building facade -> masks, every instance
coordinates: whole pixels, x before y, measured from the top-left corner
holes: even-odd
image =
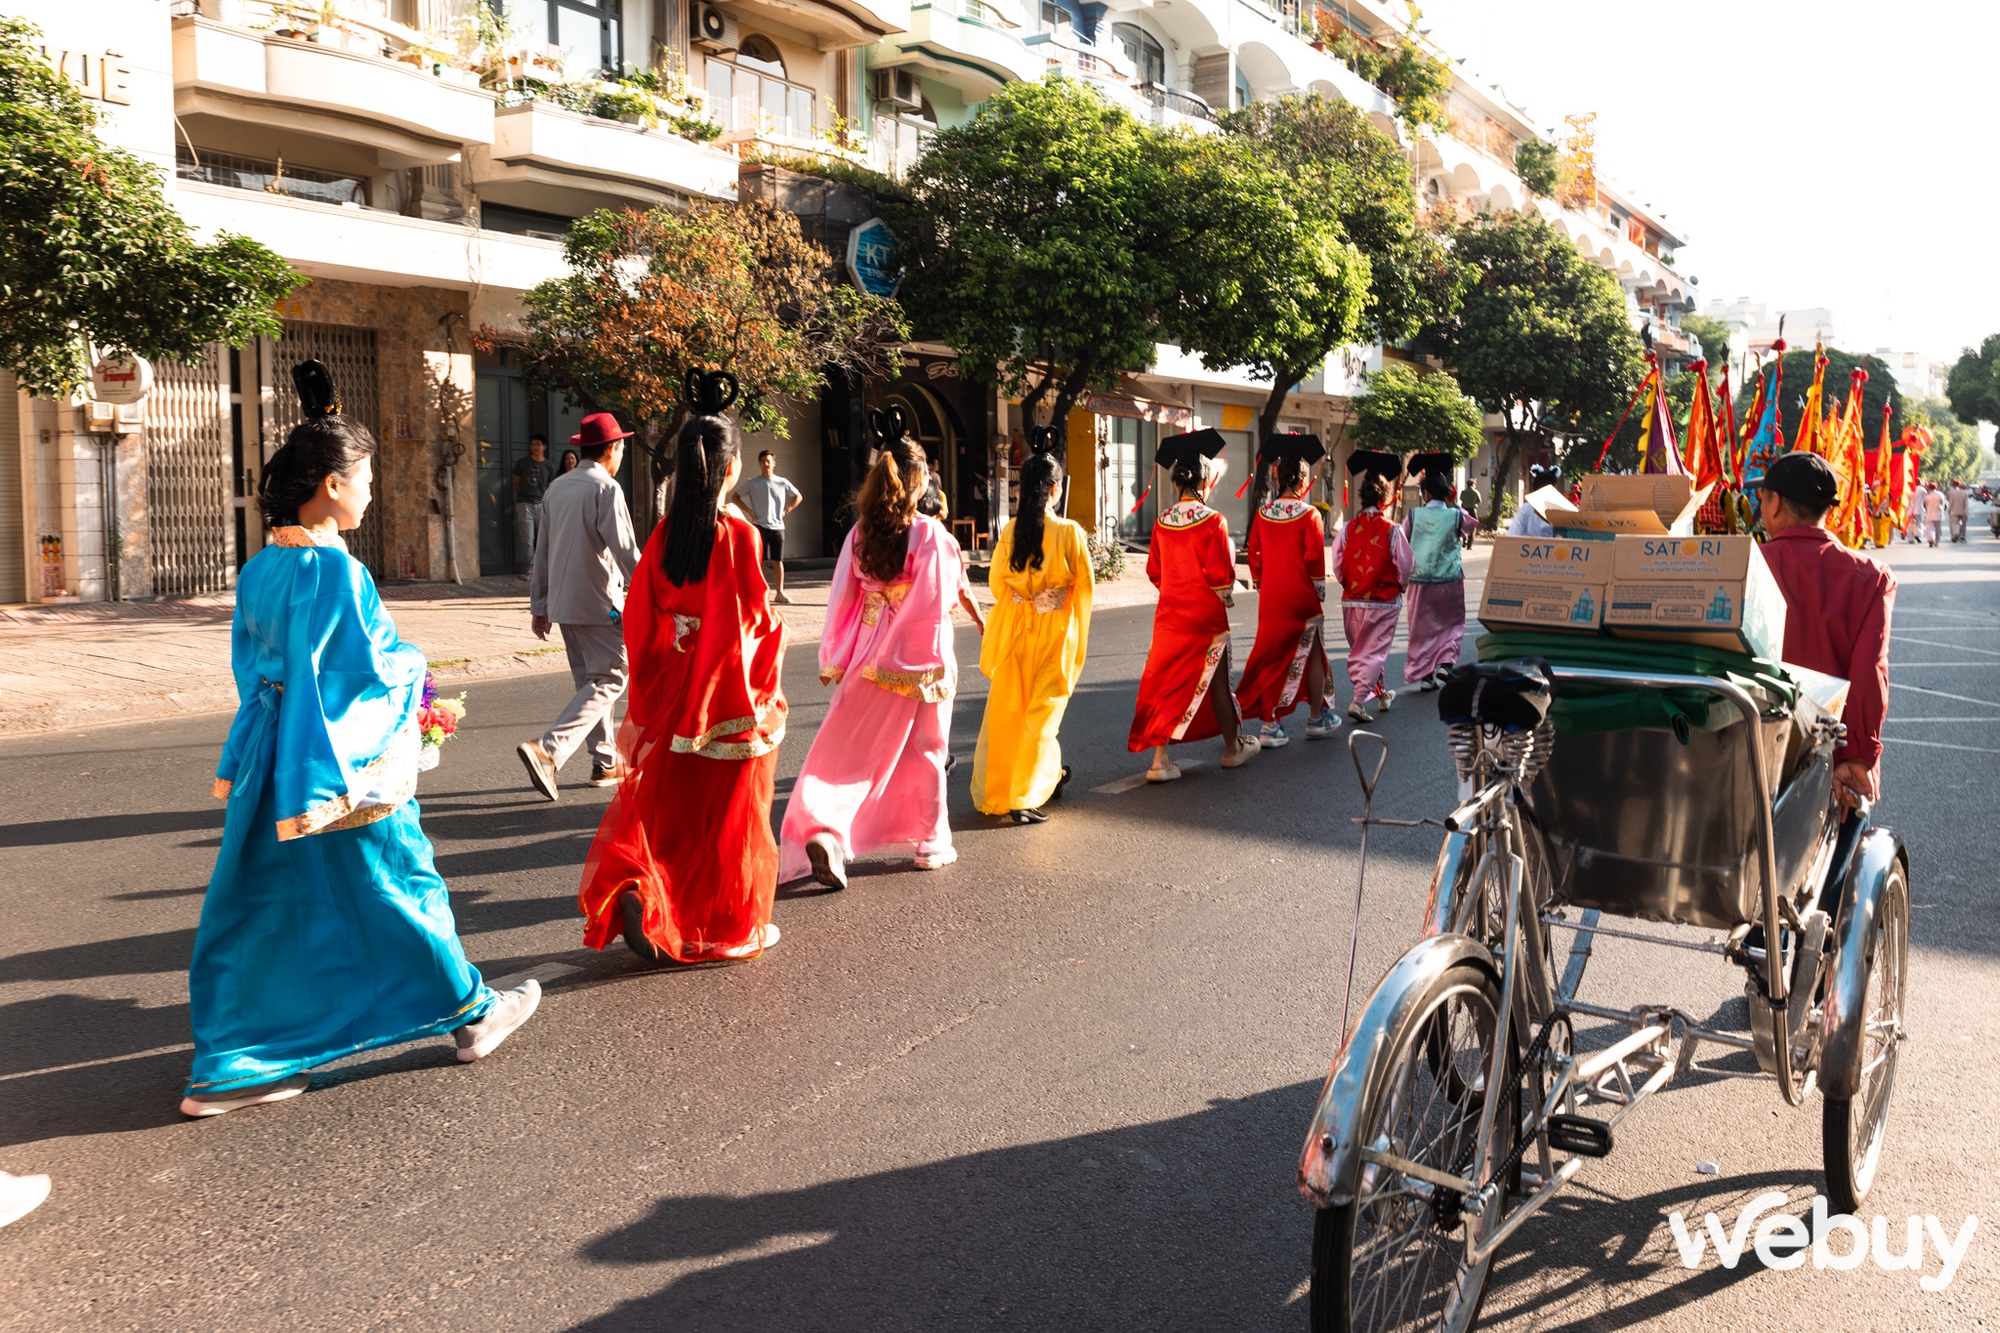
[[[1682,239],[1608,186],[1573,206],[1534,196],[1512,171],[1514,148],[1542,132],[1494,86],[1455,73],[1449,134],[1406,134],[1391,100],[1327,53],[1317,39],[1335,11],[1217,0],[1115,6],[1090,0],[519,0],[498,11],[477,0],[17,0],[45,35],[48,59],[100,99],[106,138],[159,164],[175,205],[200,233],[244,233],[274,248],[307,279],[278,309],[284,336],[211,352],[198,366],[162,366],[144,407],[110,417],[0,389],[0,602],[200,595],[227,591],[264,534],[253,499],[264,461],[296,418],[289,367],[310,356],[332,365],[346,406],[381,439],[376,507],[353,545],[381,580],[462,579],[524,570],[513,519],[512,469],[540,433],[557,459],[588,405],[532,390],[510,358],[475,351],[474,331],[518,327],[522,291],[562,271],[561,236],[588,210],[758,197],[790,209],[837,260],[871,207],[866,191],[793,170],[799,157],[838,156],[900,175],[938,129],[964,121],[1006,83],[1056,71],[1088,82],[1150,124],[1211,132],[1218,110],[1310,90],[1352,101],[1408,149],[1425,204],[1465,211],[1535,209],[1621,280],[1632,317],[1670,358],[1689,297],[1671,262]],[[845,500],[867,464],[867,409],[903,403],[939,462],[962,541],[976,548],[1010,513],[1024,423],[1017,403],[962,375],[950,347],[904,348],[894,375],[872,383],[836,379],[818,401],[792,404],[784,436],[751,437],[810,498],[794,517],[789,552],[829,555],[844,529]],[[1150,365],[1081,405],[1071,422],[1071,515],[1137,541],[1150,528],[1150,448],[1161,433],[1209,424],[1229,434],[1234,476],[1247,475],[1253,421],[1269,387],[1162,346]],[[1338,355],[1288,396],[1283,421],[1338,442],[1363,374],[1404,351],[1361,347]],[[1384,4],[1342,0],[1337,20],[1366,38],[1392,38],[1401,19]],[[638,499],[651,491],[643,451],[631,451],[623,480]]]

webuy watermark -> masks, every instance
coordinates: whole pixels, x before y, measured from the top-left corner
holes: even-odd
[[[1771,1191],[1754,1198],[1739,1215],[1732,1230],[1726,1230],[1714,1212],[1706,1214],[1705,1227],[1691,1232],[1679,1211],[1669,1214],[1669,1225],[1685,1268],[1698,1268],[1711,1241],[1718,1261],[1724,1268],[1736,1269],[1747,1246],[1765,1267],[1780,1270],[1798,1269],[1810,1258],[1815,1269],[1851,1270],[1871,1259],[1880,1270],[1923,1272],[1926,1234],[1942,1265],[1938,1274],[1921,1276],[1918,1283],[1926,1292],[1942,1292],[1950,1285],[1972,1241],[1979,1219],[1968,1215],[1953,1238],[1936,1216],[1910,1216],[1901,1237],[1892,1234],[1890,1218],[1876,1215],[1871,1225],[1849,1214],[1829,1214],[1825,1196],[1814,1195],[1809,1223],[1802,1217],[1772,1211],[1790,1202],[1786,1193]],[[1900,1240],[1901,1252],[1891,1250]]]

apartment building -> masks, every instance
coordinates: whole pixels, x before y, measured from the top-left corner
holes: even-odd
[[[1367,38],[1393,38],[1402,13],[1376,1],[1268,6],[1255,0],[720,0],[517,0],[498,12],[478,0],[19,0],[62,70],[120,69],[122,102],[106,103],[106,137],[161,164],[177,207],[200,230],[244,233],[271,245],[309,279],[280,308],[284,337],[212,352],[199,367],[161,366],[144,408],[94,430],[76,406],[26,399],[0,383],[0,456],[0,599],[185,596],[226,590],[263,537],[253,497],[262,463],[293,422],[289,367],[309,356],[331,364],[347,404],[383,441],[376,506],[353,546],[382,580],[422,580],[519,572],[510,475],[536,433],[560,450],[588,405],[532,390],[508,358],[475,352],[471,332],[517,321],[523,290],[561,271],[560,235],[586,210],[757,196],[790,208],[839,261],[872,206],[865,191],[793,171],[773,159],[835,154],[899,175],[937,129],[962,122],[1006,83],[1055,71],[1085,80],[1150,124],[1211,133],[1218,111],[1309,90],[1350,100],[1409,148],[1424,202],[1463,211],[1536,209],[1621,280],[1632,317],[1668,359],[1686,348],[1676,325],[1692,301],[1672,262],[1682,237],[1609,185],[1570,207],[1532,194],[1511,168],[1519,142],[1552,136],[1494,86],[1454,68],[1450,133],[1405,134],[1390,99],[1326,52],[1318,38],[1335,22]],[[819,401],[793,404],[785,437],[752,438],[810,498],[795,517],[791,550],[810,557],[838,543],[844,500],[867,463],[866,409],[904,404],[940,467],[961,539],[972,548],[1006,520],[1025,428],[1017,403],[961,375],[951,348],[915,344],[886,382],[835,381]],[[1229,435],[1233,476],[1248,474],[1253,422],[1269,387],[1162,346],[1150,365],[1081,405],[1071,424],[1071,515],[1140,540],[1151,526],[1150,453],[1160,433],[1207,424]],[[1288,396],[1283,421],[1339,442],[1362,375],[1406,351],[1363,347],[1340,354]],[[643,451],[632,451],[622,480],[638,498],[652,489]]]

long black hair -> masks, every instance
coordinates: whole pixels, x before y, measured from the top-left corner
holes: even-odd
[[[706,579],[718,524],[722,489],[740,449],[734,425],[720,414],[736,399],[736,380],[723,372],[688,372],[688,404],[701,410],[682,427],[677,442],[673,495],[661,562],[667,579],[677,586]]]
[[[1276,482],[1281,494],[1288,495],[1304,485],[1309,471],[1309,466],[1304,459],[1296,455],[1284,455],[1275,462]]]
[[[1021,507],[1015,518],[1010,558],[1011,567],[1016,572],[1043,568],[1046,521],[1049,503],[1061,484],[1062,466],[1054,451],[1034,452],[1023,464],[1020,471]]]
[[[300,506],[311,499],[327,477],[345,478],[378,449],[376,441],[366,427],[348,417],[337,415],[312,416],[291,430],[285,442],[265,464],[256,500],[268,526],[297,525]]]

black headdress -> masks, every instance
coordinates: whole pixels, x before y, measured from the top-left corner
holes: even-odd
[[[910,411],[902,403],[893,403],[887,408],[870,409],[867,414],[868,428],[876,449],[887,449],[901,439],[914,437],[915,423]]]
[[[308,419],[339,414],[341,410],[339,399],[329,370],[321,361],[309,359],[293,365],[292,376],[299,396],[302,415]]]
[[[1259,465],[1272,463],[1287,458],[1298,458],[1309,466],[1325,458],[1327,452],[1321,440],[1315,435],[1299,432],[1289,432],[1267,437],[1260,447],[1258,457]]]
[[[1402,462],[1397,455],[1381,451],[1369,450],[1356,450],[1348,459],[1346,465],[1348,472],[1353,475],[1372,473],[1380,477],[1386,482],[1393,483],[1401,477],[1403,469]]]
[[[1198,459],[1218,457],[1226,446],[1227,440],[1218,429],[1208,428],[1170,436],[1158,442],[1154,461],[1156,466],[1170,470],[1183,461],[1198,466]]]
[[[1057,432],[1053,426],[1034,426],[1029,429],[1028,441],[1031,454],[1047,453],[1054,452],[1058,445]]]
[[[697,368],[690,368],[685,379],[684,404],[700,415],[719,416],[737,401],[739,394],[738,380],[729,372],[717,370],[707,371]]]
[[[1418,477],[1434,472],[1449,478],[1456,465],[1453,455],[1445,452],[1420,452],[1411,456],[1407,468],[1409,476]]]

